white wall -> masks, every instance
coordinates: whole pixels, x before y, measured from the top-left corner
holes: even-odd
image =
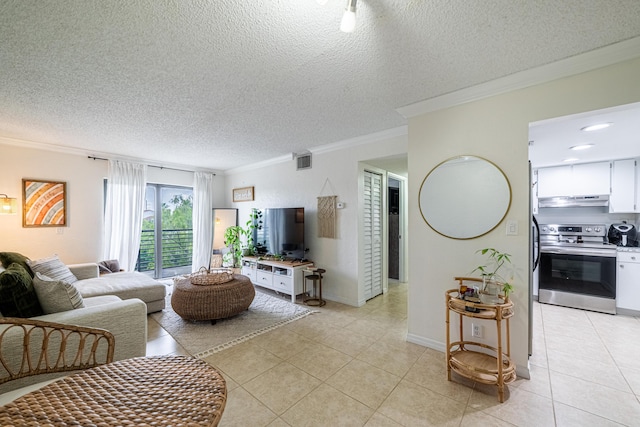
[[[511,322],[512,354],[520,375],[528,375],[527,335],[528,317],[529,226],[528,127],[530,122],[640,101],[640,58],[608,67],[474,102],[421,115],[409,120],[409,237],[410,275],[413,279],[409,287],[409,340],[439,349],[444,349],[445,333],[445,290],[457,287],[452,277],[470,273],[479,262],[475,250],[488,246],[511,253],[518,271],[513,298],[517,311]],[[494,162],[503,170],[510,181],[512,192],[512,203],[506,218],[494,231],[477,239],[465,240],[448,239],[435,233],[424,222],[418,209],[418,192],[425,175],[442,160],[462,154],[478,155]],[[507,220],[518,220],[519,236],[506,236],[505,226]],[[469,220],[473,221],[473,213],[469,211]]]
[[[107,174],[107,161],[88,159],[86,155],[58,152],[16,145],[14,141],[0,138],[0,153],[3,165],[0,174],[0,192],[18,198],[19,213],[15,215],[0,215],[0,251],[8,251],[19,252],[33,259],[58,254],[65,263],[96,262],[102,260],[103,222],[103,181]],[[67,227],[22,228],[22,182],[23,178],[37,179],[67,182]],[[193,173],[166,169],[148,168],[148,182],[188,186],[193,186]],[[224,176],[219,174],[215,178],[215,203],[221,206],[224,202]]]
[[[358,185],[361,178],[361,167],[360,163],[372,159],[406,153],[407,147],[407,135],[373,139],[371,142],[334,151],[313,152],[312,169],[296,171],[296,161],[290,160],[251,170],[240,170],[226,175],[227,197],[231,202],[231,189],[249,186],[255,186],[255,200],[250,202],[227,203],[239,209],[239,224],[245,227],[251,208],[305,207],[305,245],[310,249],[306,257],[313,261],[319,266],[327,270],[323,284],[323,296],[328,299],[356,306],[361,302],[361,290],[358,285],[358,208],[359,202]],[[317,238],[317,196],[338,195],[338,201],[345,203],[345,208],[337,211],[337,239]]]

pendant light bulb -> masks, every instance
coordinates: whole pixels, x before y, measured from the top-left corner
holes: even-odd
[[[347,6],[343,15],[340,27],[341,32],[350,33],[354,31],[356,22],[356,0],[348,0]]]

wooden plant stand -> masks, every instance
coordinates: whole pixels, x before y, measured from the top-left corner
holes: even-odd
[[[509,318],[513,316],[513,303],[507,299],[501,298],[501,303],[495,304],[486,304],[470,302],[459,298],[458,289],[452,289],[445,292],[446,300],[446,349],[447,371],[448,380],[451,381],[451,371],[477,382],[497,386],[499,403],[504,401],[504,385],[516,380],[515,365],[510,358],[510,341]],[[464,340],[463,330],[465,318],[481,319],[495,322],[497,333],[497,347],[493,347],[483,343]],[[450,316],[451,312],[459,314],[459,340],[451,343],[450,328]],[[506,348],[503,348],[502,322],[505,321],[506,331]]]

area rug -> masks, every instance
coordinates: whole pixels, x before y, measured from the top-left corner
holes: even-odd
[[[188,321],[183,319],[172,310],[169,295],[167,305],[163,311],[151,314],[152,318],[158,322],[183,348],[195,357],[202,358],[230,347],[304,317],[315,312],[304,307],[269,295],[257,290],[254,300],[248,310],[230,318],[218,320],[215,325],[208,321]]]

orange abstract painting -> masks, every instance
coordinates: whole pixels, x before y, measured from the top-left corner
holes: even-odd
[[[58,182],[23,179],[23,227],[41,227],[52,226],[57,227],[66,225],[66,182]]]

